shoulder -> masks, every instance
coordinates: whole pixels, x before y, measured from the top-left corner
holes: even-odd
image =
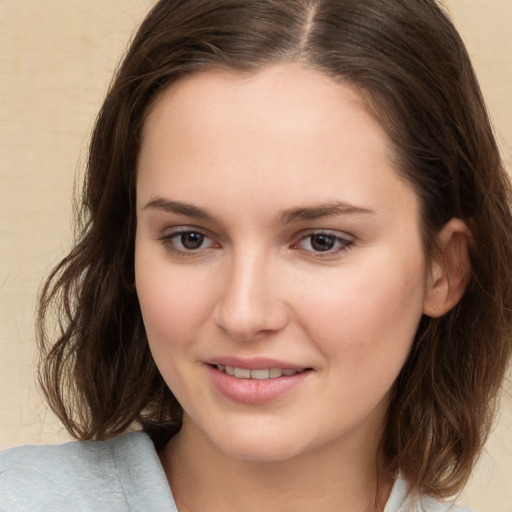
[[[152,443],[148,435],[138,432],[118,436],[106,441],[81,441],[52,446],[26,446],[10,449],[0,453],[0,512],[49,510],[70,512],[77,511],[108,510],[117,511],[133,509],[132,503],[144,500],[145,494],[153,492],[162,497],[170,494],[165,478]],[[141,483],[149,481],[153,484],[143,487]]]
[[[461,507],[452,501],[440,501],[430,496],[420,497],[409,493],[407,483],[400,477],[396,480],[384,512],[475,512],[467,507]]]

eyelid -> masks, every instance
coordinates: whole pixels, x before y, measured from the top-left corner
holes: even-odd
[[[165,229],[162,234],[157,238],[169,252],[178,256],[191,257],[203,255],[204,252],[221,246],[220,244],[214,240],[214,237],[210,234],[208,230],[194,226],[188,225],[180,225]],[[187,233],[197,233],[204,236],[205,240],[209,240],[210,242],[207,247],[201,247],[197,249],[192,249],[180,248],[173,243],[173,239]]]
[[[209,236],[208,230],[198,226],[192,225],[178,225],[174,226],[170,226],[164,229],[161,237],[168,237],[183,233],[194,232],[200,233],[206,235],[204,236]]]
[[[352,247],[355,241],[355,237],[347,233],[329,229],[312,229],[300,233],[297,238],[297,241],[292,244],[292,247],[302,252],[317,258],[323,259],[335,257]],[[302,248],[300,246],[301,242],[315,235],[318,236],[323,236],[331,237],[338,241],[341,244],[337,248],[325,251],[318,251]]]

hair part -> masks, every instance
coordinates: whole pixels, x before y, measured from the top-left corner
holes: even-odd
[[[414,490],[442,497],[458,493],[468,478],[492,424],[497,396],[512,351],[512,238],[511,191],[472,66],[463,43],[445,12],[432,0],[160,0],[142,23],[110,88],[94,128],[80,210],[82,225],[74,250],[54,269],[41,292],[37,333],[41,349],[40,382],[51,407],[72,435],[80,439],[102,439],[141,426],[161,445],[181,426],[181,408],[158,372],[150,353],[134,285],[135,183],[142,128],[148,108],[160,92],[185,75],[219,68],[252,74],[274,63],[301,62],[357,89],[392,142],[398,171],[416,191],[421,205],[422,237],[427,257],[436,257],[436,235],[453,216],[467,221],[475,241],[471,256],[472,274],[469,288],[457,306],[441,318],[423,317],[408,360],[395,385],[382,440],[380,461],[391,476],[400,471]],[[50,336],[52,313],[58,316],[58,334]]]

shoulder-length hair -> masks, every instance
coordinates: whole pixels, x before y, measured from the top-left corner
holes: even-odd
[[[180,426],[181,408],[157,371],[149,350],[134,285],[135,181],[142,128],[148,106],[160,92],[184,75],[219,68],[252,73],[272,63],[301,62],[357,89],[392,141],[398,169],[415,190],[421,203],[422,237],[427,257],[434,257],[436,234],[453,216],[466,220],[476,241],[471,254],[472,277],[461,303],[441,318],[422,317],[410,356],[395,384],[380,449],[387,471],[403,474],[414,490],[441,497],[457,493],[465,483],[489,431],[498,393],[511,353],[512,297],[512,218],[510,208],[510,188],[471,63],[460,37],[436,0],[160,0],[142,23],[109,90],[93,132],[82,199],[80,231],[74,249],[53,271],[41,293],[37,335],[42,349],[40,380],[50,405],[73,436],[82,439],[103,439],[136,427],[145,429],[161,444]],[[56,336],[48,322],[58,315]]]

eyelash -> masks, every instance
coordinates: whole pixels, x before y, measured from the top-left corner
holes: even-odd
[[[349,249],[353,246],[353,240],[343,237],[335,232],[327,231],[313,231],[302,236],[297,242],[292,244],[291,247],[309,255],[314,254],[315,258],[323,259],[335,256]],[[205,250],[212,248],[217,248],[221,246],[214,247],[216,243],[204,232],[198,229],[181,229],[163,235],[159,239],[166,248],[174,254],[180,257],[193,257],[198,256]],[[199,247],[195,249],[180,248],[175,244],[178,239],[183,247],[183,240],[181,237],[188,234],[197,235],[201,236],[200,245],[206,240],[210,240],[212,247]],[[307,249],[301,246],[305,241],[309,240],[309,245],[311,246],[313,237],[323,237],[335,246],[337,245],[336,249],[329,248],[325,251],[316,251],[313,249]]]
[[[181,257],[192,257],[197,256],[206,249],[202,247],[195,249],[181,249],[177,247],[175,240],[178,240],[185,235],[190,234],[199,235],[202,237],[202,241],[211,239],[205,232],[195,228],[186,229],[180,228],[179,230],[164,234],[164,235],[158,239],[161,241],[165,248],[172,252],[174,254]],[[216,244],[212,241],[213,244]]]
[[[336,256],[352,247],[354,242],[351,239],[342,237],[338,233],[330,231],[314,231],[302,236],[300,240],[292,246],[297,248],[301,251],[314,254],[316,258],[327,258]],[[330,248],[325,251],[317,251],[310,249],[300,248],[301,244],[309,239],[309,245],[311,246],[313,237],[321,238],[319,237],[324,237],[329,240],[332,244],[337,245],[336,249]]]

